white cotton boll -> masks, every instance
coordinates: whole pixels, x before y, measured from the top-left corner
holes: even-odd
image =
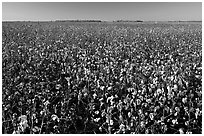
[[[176,120],[172,120],[172,123],[175,124]]]
[[[44,104],[46,106],[51,103],[47,100]]]
[[[20,134],[20,131],[16,131],[14,130],[12,134]]]
[[[135,96],[137,94],[136,90],[132,92],[132,95]]]
[[[123,119],[122,115],[119,116],[120,121],[124,120]]]
[[[95,122],[97,122],[101,119],[99,118],[94,119]]]
[[[172,92],[172,90],[170,86],[167,86],[168,94],[171,94]]]
[[[174,90],[177,91],[178,89],[178,85],[176,84],[174,84]]]
[[[102,127],[99,127],[99,130],[102,131]]]
[[[130,130],[131,129],[129,125],[126,126],[127,130]]]
[[[142,110],[140,109],[138,110],[139,114],[142,114]]]
[[[163,75],[165,72],[166,71],[161,71],[159,72]]]
[[[191,131],[187,131],[186,134],[192,134],[192,132]]]
[[[95,92],[93,95],[94,100],[95,98],[96,100],[97,95]]]
[[[172,82],[174,80],[174,76],[172,76],[170,78]]]
[[[184,104],[187,103],[187,98],[185,97],[186,98],[182,98],[182,101]]]
[[[58,84],[54,87],[58,90],[62,87],[60,84]]]
[[[40,114],[43,115],[44,111],[43,109],[41,112],[40,110]]]
[[[108,87],[107,91],[108,90],[109,92],[112,88],[113,87]]]
[[[143,121],[141,121],[140,124],[141,127],[145,127],[145,122]]]
[[[124,124],[120,124],[119,129],[120,127],[120,130],[126,127],[125,126]]]
[[[196,78],[200,78],[202,76],[198,75],[195,75]]]
[[[189,121],[186,121],[185,124],[187,127],[189,125]]]
[[[152,121],[154,118],[154,114],[152,113],[150,113],[149,116]]]
[[[101,90],[105,90],[103,89],[106,87],[102,86],[100,88]]]
[[[197,120],[198,118],[198,113],[196,111],[195,116]]]
[[[107,117],[106,122],[107,123],[109,124],[109,121]]]
[[[147,42],[147,38],[144,38],[144,41]]]
[[[113,125],[113,120],[110,120],[110,125]]]
[[[163,91],[160,89],[161,88],[157,89],[157,94],[159,94]]]
[[[20,125],[21,130],[24,131],[28,126],[27,122],[28,124],[27,117],[26,115],[23,115],[18,118],[20,121],[19,125]]]
[[[95,111],[95,115],[96,113],[98,116],[99,112],[100,111]]]
[[[130,125],[132,128],[134,124],[132,121]]]
[[[57,118],[58,121],[58,116],[54,114],[51,116],[51,117],[54,122]]]
[[[88,93],[86,91],[84,94],[84,97],[87,97],[88,95]]]
[[[146,99],[147,104],[148,103],[151,103],[151,99]]]
[[[172,123],[175,124],[173,125],[178,124],[177,119],[173,119],[175,120],[172,120]]]
[[[126,59],[125,61],[126,65],[128,63],[128,59]]]
[[[132,114],[130,113],[132,112],[128,112],[128,117],[130,118]]]
[[[82,97],[82,93],[80,92],[79,91],[78,97],[78,101],[80,101]]]
[[[180,128],[179,131],[180,134],[184,134],[183,128]]]

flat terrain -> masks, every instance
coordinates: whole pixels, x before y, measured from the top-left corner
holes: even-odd
[[[147,133],[161,134],[164,133],[202,133],[202,40],[202,25],[198,22],[165,22],[120,23],[102,22],[98,23],[50,22],[3,22],[2,27],[2,124],[2,133],[43,133],[47,134],[84,133]]]

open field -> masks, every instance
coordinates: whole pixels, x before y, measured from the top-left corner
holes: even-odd
[[[70,133],[137,133],[141,134],[158,133],[168,133],[172,134],[177,133],[202,133],[202,34],[201,23],[142,23],[110,23],[105,22],[95,23],[51,22],[2,22],[2,127],[2,133],[49,133],[59,134]]]

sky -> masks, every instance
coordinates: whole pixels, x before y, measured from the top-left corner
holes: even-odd
[[[142,2],[110,2],[78,2],[75,3],[71,2],[43,2],[45,3],[39,2],[27,2],[29,3],[23,2],[2,2],[2,21],[43,21],[66,20],[77,20],[75,19],[84,20],[101,20],[105,21],[122,20],[132,20],[155,21],[180,21],[178,20],[187,21],[202,21],[202,3],[200,2]]]

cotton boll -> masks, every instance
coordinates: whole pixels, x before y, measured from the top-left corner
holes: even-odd
[[[174,90],[177,91],[178,89],[178,85],[176,84],[174,84]]]
[[[113,120],[110,120],[110,125],[113,125]]]
[[[159,88],[158,90],[157,88],[157,94],[161,94],[162,92],[163,91]]]
[[[183,128],[179,128],[179,132],[180,134],[184,134]]]

